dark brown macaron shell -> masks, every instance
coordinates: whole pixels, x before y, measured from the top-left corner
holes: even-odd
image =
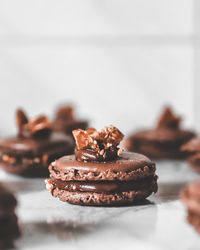
[[[58,187],[54,186],[51,192],[53,196],[60,199],[61,201],[66,202],[77,205],[88,206],[106,206],[121,205],[132,204],[145,199],[157,191],[157,183],[152,183],[152,185],[147,188],[140,189],[128,191],[111,193],[107,193],[85,192],[73,192],[60,189]],[[47,184],[48,186],[48,182],[47,180]]]
[[[147,157],[136,153],[124,152],[117,160],[108,162],[80,162],[76,160],[74,155],[62,157],[51,164],[49,168],[51,178],[46,182],[47,188],[52,194],[54,196],[60,198],[60,200],[75,204],[84,205],[110,205],[122,203],[129,203],[138,200],[144,199],[157,190],[157,177],[155,174],[155,164],[150,161]]]
[[[43,138],[21,137],[15,137],[0,139],[0,166],[8,172],[21,175],[34,177],[47,176],[48,174],[48,166],[51,162],[60,157],[67,154],[71,154],[74,150],[74,143],[71,137],[66,136],[60,133],[53,133],[48,137]]]
[[[100,162],[81,162],[76,160],[74,155],[65,156],[53,162],[49,167],[50,174],[53,178],[58,179],[65,181],[83,181],[87,180],[90,181],[117,180],[121,181],[126,180],[126,181],[131,180],[135,180],[142,177],[152,176],[155,172],[155,165],[150,159],[143,155],[135,153],[129,152],[123,152],[120,156],[116,161]]]
[[[186,157],[186,153],[182,151],[181,150],[181,146],[195,136],[193,132],[185,130],[179,130],[156,129],[152,130],[142,130],[135,133],[126,140],[125,145],[125,146],[128,150],[137,152],[148,155],[148,157],[155,159],[166,159],[170,158],[175,159],[181,159]]]
[[[125,142],[125,146],[127,150],[136,152],[144,154],[153,159],[181,159],[186,157],[185,152],[181,151],[181,146],[187,142],[196,135],[193,131],[187,130],[182,129],[180,125],[181,118],[177,116],[170,107],[166,107],[161,114],[155,128],[151,129],[140,130],[129,136]]]
[[[14,247],[14,240],[18,238],[20,235],[20,230],[19,228],[17,216],[15,214],[15,209],[17,205],[17,201],[14,195],[2,185],[0,183],[0,249],[7,249],[13,247]]]
[[[5,214],[12,214],[14,211],[17,205],[17,201],[15,197],[10,191],[5,188],[0,184],[0,217]]]
[[[20,229],[19,229],[17,216],[13,213],[14,214],[11,214],[0,216],[0,241],[5,241],[6,239],[6,242],[10,240],[10,241],[15,239],[19,238],[20,234]]]

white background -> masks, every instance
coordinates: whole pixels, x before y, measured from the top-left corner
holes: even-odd
[[[0,123],[1,133],[8,133],[14,129],[13,114],[16,106],[23,106],[32,114],[44,112],[51,115],[56,104],[60,102],[72,102],[76,104],[80,116],[89,118],[92,124],[99,128],[105,125],[113,124],[120,127],[125,133],[130,131],[137,127],[151,125],[163,104],[168,103],[172,104],[186,119],[186,125],[198,127],[198,109],[194,107],[194,98],[198,99],[198,76],[197,71],[198,59],[197,18],[198,14],[197,1],[187,0],[87,0],[83,1],[79,0],[39,0],[33,1],[17,0],[1,0],[0,5],[0,82],[1,86],[0,97]]]

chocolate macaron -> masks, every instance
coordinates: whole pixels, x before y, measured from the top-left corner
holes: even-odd
[[[198,137],[192,139],[181,147],[183,153],[187,155],[187,160],[190,165],[196,172],[200,173],[200,138]]]
[[[131,203],[136,201],[145,199],[153,193],[157,191],[157,177],[155,173],[155,164],[148,158],[140,154],[128,152],[121,152],[119,144],[123,137],[123,135],[116,127],[107,127],[98,132],[94,129],[89,129],[85,131],[80,129],[73,131],[76,142],[75,155],[65,156],[53,162],[49,167],[50,175],[50,179],[46,180],[46,184],[47,188],[55,198],[56,196],[62,201],[80,205],[92,205],[97,206],[121,204]]]
[[[181,119],[180,117],[176,116],[170,107],[166,107],[160,117],[155,128],[151,129],[140,130],[134,133],[128,137],[125,143],[125,147],[130,151],[133,151],[144,154],[153,159],[181,159],[186,157],[185,152],[181,151],[181,146],[195,136],[195,134],[193,131],[182,129],[180,125]]]
[[[53,122],[53,126],[55,131],[63,132],[68,135],[72,135],[72,131],[79,128],[82,129],[86,129],[88,126],[88,121],[79,119],[76,118],[74,110],[74,107],[73,107],[69,105],[63,105],[59,107],[58,107],[55,113],[55,117]]]
[[[200,234],[200,181],[196,181],[191,183],[182,190],[181,194],[181,198],[183,202],[186,206],[188,214],[187,217],[188,222],[194,227],[196,231]]]
[[[0,139],[0,167],[6,171],[11,173],[25,176],[36,177],[42,177],[48,175],[48,167],[49,163],[58,158],[62,156],[67,154],[71,154],[74,150],[74,143],[72,138],[60,133],[53,132],[52,125],[48,118],[44,116],[39,116],[32,119],[28,119],[26,115],[21,109],[16,112],[16,119],[18,130],[18,135],[12,137]]]
[[[20,232],[18,224],[17,216],[15,214],[15,210],[17,203],[16,199],[13,194],[1,185],[0,186],[0,249],[5,249],[10,248],[14,246],[14,240],[18,238],[20,236]]]

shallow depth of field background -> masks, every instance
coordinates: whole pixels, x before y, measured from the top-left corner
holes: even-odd
[[[14,130],[13,112],[18,105],[24,107],[32,115],[43,112],[51,115],[56,104],[60,102],[71,102],[76,104],[80,116],[90,119],[91,123],[99,128],[105,125],[114,124],[126,133],[137,127],[151,125],[163,104],[170,103],[186,118],[186,126],[200,127],[198,117],[199,110],[197,105],[199,101],[200,82],[198,70],[199,58],[199,19],[200,1],[194,0],[94,0],[37,0],[33,1],[19,0],[0,0],[0,133],[8,133]]]

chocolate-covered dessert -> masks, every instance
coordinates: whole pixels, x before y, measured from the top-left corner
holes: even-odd
[[[48,172],[48,166],[50,162],[62,156],[67,154],[71,154],[74,150],[74,143],[72,139],[64,134],[53,132],[52,125],[48,118],[42,115],[35,118],[29,119],[23,110],[18,109],[16,113],[16,122],[18,130],[17,136],[13,136],[8,138],[0,138],[0,167],[6,171],[11,173],[23,175],[23,176],[38,177],[47,176]]]
[[[120,149],[119,145],[124,135],[115,127],[111,126],[98,131],[92,128],[85,130],[78,129],[73,131],[73,133],[76,143],[75,155],[65,156],[51,163],[49,167],[50,177],[46,182],[46,186],[53,196],[58,198],[62,201],[82,205],[111,205],[125,203],[129,203],[147,198],[148,196],[157,191],[157,177],[155,173],[155,165],[150,159],[143,155],[129,152],[124,152]]]
[[[186,206],[187,210],[187,219],[190,224],[194,227],[196,231],[200,234],[200,181],[195,181],[191,183],[184,188],[181,193],[181,198],[183,202]]]
[[[12,193],[5,188],[0,184],[0,249],[9,249],[13,247],[15,239],[17,239],[20,235],[20,231],[19,229],[17,217],[15,213],[15,210],[17,203],[16,199]]]
[[[192,139],[181,147],[183,153],[184,152],[187,156],[187,160],[190,165],[196,172],[200,173],[200,138],[198,137]]]
[[[149,129],[140,130],[134,133],[128,137],[126,141],[125,146],[129,151],[133,151],[138,152],[144,154],[153,159],[181,159],[186,157],[186,153],[181,150],[181,146],[195,136],[195,134],[193,131],[182,129],[180,125],[181,119],[180,117],[176,116],[170,107],[166,107],[160,117],[155,128]]]

